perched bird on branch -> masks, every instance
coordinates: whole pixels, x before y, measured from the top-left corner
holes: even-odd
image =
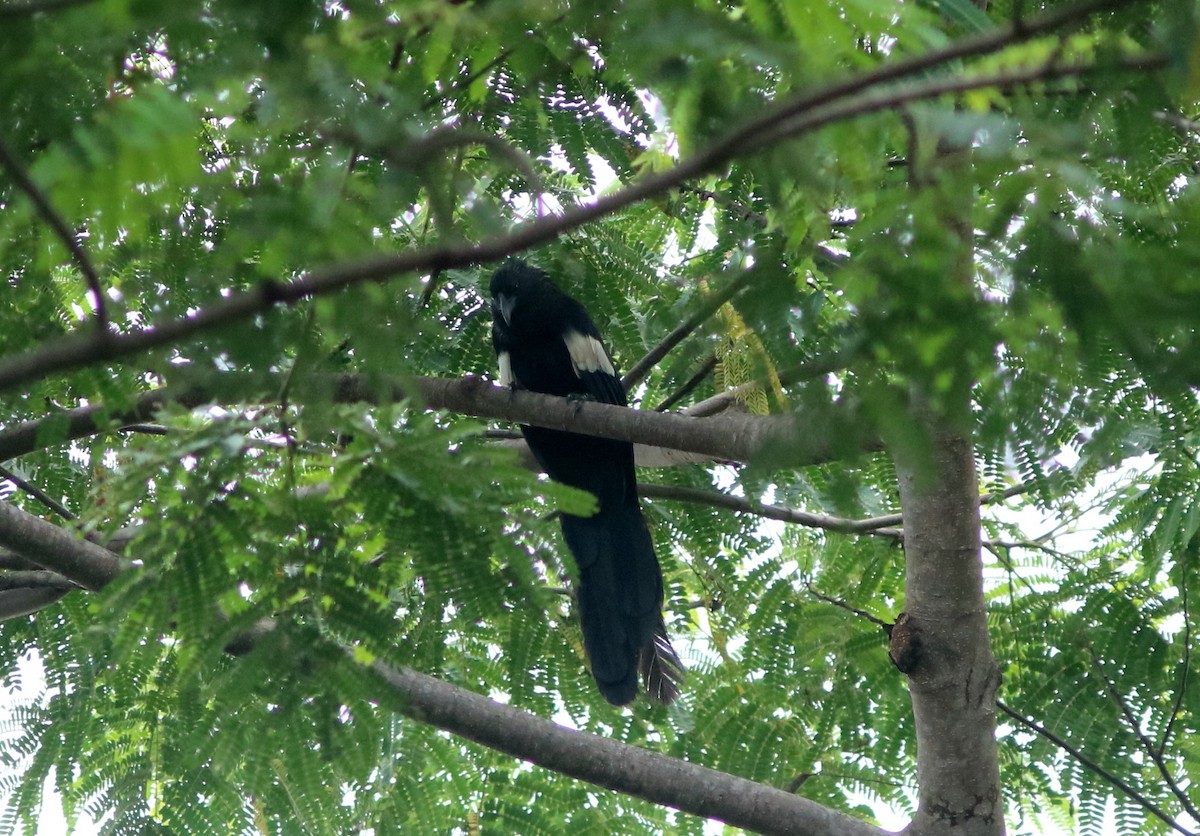
[[[561,514],[562,535],[578,566],[577,598],[585,649],[601,694],[613,705],[626,705],[636,698],[639,673],[653,700],[666,705],[678,696],[683,668],[667,637],[662,612],[664,593],[661,571],[638,499],[631,443],[524,425],[520,429],[536,459],[552,479],[594,494],[600,507],[592,517]],[[542,271],[518,260],[509,260],[493,276],[490,283],[493,320],[492,337],[503,385],[559,396],[583,397],[610,404],[627,405],[624,390],[595,324],[583,306],[557,288]]]

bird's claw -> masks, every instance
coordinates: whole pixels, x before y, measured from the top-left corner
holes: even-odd
[[[574,406],[574,409],[577,415],[581,411],[584,403],[591,402],[596,402],[596,398],[588,393],[570,393],[565,396],[565,399]]]

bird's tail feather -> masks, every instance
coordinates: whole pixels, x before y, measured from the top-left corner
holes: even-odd
[[[644,519],[637,504],[625,504],[603,509],[590,518],[562,515],[563,535],[579,567],[578,600],[585,649],[601,694],[613,705],[628,705],[637,695],[639,673],[654,701],[667,705],[677,697],[684,670],[668,639],[662,617],[663,587],[661,572]]]
[[[651,645],[643,646],[639,653],[639,670],[650,697],[655,702],[662,705],[669,705],[678,697],[683,680],[683,665],[671,644],[665,630],[665,625],[660,618],[658,629]]]

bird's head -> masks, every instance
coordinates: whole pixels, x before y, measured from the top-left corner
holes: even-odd
[[[492,299],[491,304],[493,318],[498,321],[502,320],[507,325],[511,326],[513,313],[520,299],[543,290],[549,283],[549,279],[543,271],[518,259],[509,259],[492,276],[489,288]]]

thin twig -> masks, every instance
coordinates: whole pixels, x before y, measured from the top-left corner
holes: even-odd
[[[672,394],[653,409],[658,412],[665,412],[691,393],[712,373],[716,366],[718,361],[715,354],[711,354],[694,374]]]
[[[861,349],[862,341],[856,336],[850,336],[840,348],[829,354],[796,364],[777,373],[777,381],[779,385],[785,387],[824,376],[846,367]],[[692,417],[707,417],[726,410],[743,394],[770,385],[774,385],[774,381],[760,379],[754,380],[717,394],[686,408],[682,412]]]
[[[980,499],[981,504],[994,504],[1009,498],[1020,495],[1029,491],[1032,487],[1032,483],[1021,483],[999,491],[990,493]]]
[[[79,235],[71,230],[64,219],[55,209],[47,197],[32,179],[22,163],[17,158],[2,136],[0,138],[0,165],[14,182],[32,202],[43,219],[52,229],[66,247],[82,274],[94,300],[97,326],[102,335],[108,330],[108,317],[105,298],[99,276],[86,251],[80,242]]]
[[[0,466],[0,477],[15,484],[18,488],[63,518],[69,520],[74,520],[78,518],[60,503],[35,486],[5,467]]]
[[[1164,729],[1161,740],[1157,748],[1158,753],[1161,757],[1166,748],[1175,723],[1181,710],[1190,670],[1191,634],[1186,559],[1179,563],[1181,580],[1180,585],[1181,603],[1183,623],[1183,633],[1182,640],[1183,648],[1182,669],[1179,683],[1176,690],[1176,696],[1169,719]]]
[[[131,433],[163,436],[168,434],[167,428],[161,425],[142,423],[119,427],[118,431],[124,433]]]
[[[720,290],[705,299],[695,312],[672,331],[633,366],[622,378],[622,386],[627,391],[633,387],[671,350],[716,313],[727,302],[749,285],[755,277],[755,270],[746,270],[730,281]]]
[[[1078,749],[1040,724],[1026,718],[1001,701],[996,700],[997,709],[1020,725],[1043,737],[1073,757],[1081,765],[1118,789],[1137,804],[1175,830],[1187,836],[1195,836],[1192,831],[1187,830],[1146,797],[1120,778],[1087,757]]]
[[[867,612],[854,607],[846,602],[823,593],[816,589],[810,581],[805,580],[805,586],[809,593],[820,600],[847,611],[855,615],[867,620],[886,631],[890,631],[893,625]]]
[[[1128,702],[1104,669],[1103,663],[1093,648],[1089,647],[1093,668],[1100,676],[1110,697],[1117,706],[1129,729],[1133,734],[1146,754],[1152,761],[1166,785],[1179,801],[1184,810],[1196,821],[1200,821],[1200,811],[1180,786],[1168,767],[1162,755],[1143,731],[1140,722]]]
[[[861,520],[856,520],[806,512],[787,507],[760,503],[718,492],[678,486],[645,483],[638,486],[639,495],[645,498],[675,500],[707,505],[740,513],[748,513],[770,519],[843,533],[860,533],[891,537],[899,536],[899,532],[887,528],[900,522],[900,514]]]
[[[515,46],[503,50],[477,70],[473,71],[463,78],[455,82],[439,95],[426,101],[422,106],[422,110],[428,110],[438,104],[445,101],[451,96],[468,87],[481,77],[489,72],[505,60],[515,51]]]

